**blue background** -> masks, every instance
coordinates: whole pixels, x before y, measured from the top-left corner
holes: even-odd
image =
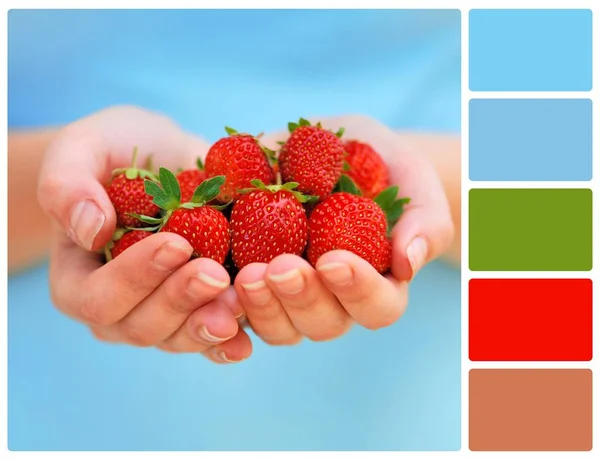
[[[538,9],[534,10],[517,9],[483,10],[470,10],[469,17],[469,86],[472,91],[587,91],[592,89],[592,11],[588,9],[576,10],[563,9],[549,10]]]
[[[437,262],[426,267],[413,282],[408,310],[404,318],[392,327],[374,333],[358,328],[334,342],[276,348],[255,340],[254,356],[239,365],[217,366],[196,355],[171,356],[158,351],[97,343],[84,327],[60,315],[49,302],[46,265],[8,279],[9,349],[9,448],[13,450],[366,450],[455,450],[460,448],[460,272]],[[165,112],[186,128],[216,140],[225,124],[251,132],[275,130],[300,116],[364,113],[396,128],[460,132],[460,11],[452,11],[33,11],[11,10],[9,14],[9,127],[18,128],[66,123],[108,105],[130,103]]]
[[[471,99],[469,107],[469,176],[472,181],[567,181],[592,180],[592,101],[588,99]]]

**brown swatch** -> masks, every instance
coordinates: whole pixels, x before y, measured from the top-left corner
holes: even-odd
[[[471,451],[589,451],[592,447],[592,371],[585,369],[472,369],[469,374],[469,446]]]

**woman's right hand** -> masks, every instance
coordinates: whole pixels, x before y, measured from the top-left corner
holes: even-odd
[[[38,198],[43,210],[55,221],[50,264],[50,282],[52,299],[59,310],[71,317],[88,325],[99,340],[147,347],[152,345],[169,352],[200,352],[216,363],[238,362],[250,356],[252,347],[249,337],[238,323],[244,313],[226,270],[212,259],[199,258],[188,262],[192,249],[185,239],[175,234],[164,232],[145,238],[105,265],[98,252],[110,239],[116,227],[116,214],[104,188],[113,169],[129,165],[134,145],[140,150],[140,163],[151,153],[155,164],[170,168],[193,167],[198,156],[204,157],[209,147],[205,142],[186,133],[165,117],[133,107],[114,107],[99,112],[68,125],[59,132],[46,153],[39,180]]]

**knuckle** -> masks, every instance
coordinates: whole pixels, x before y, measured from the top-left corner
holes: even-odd
[[[302,335],[298,334],[288,335],[290,336],[276,337],[260,337],[266,344],[274,346],[283,346],[296,345],[300,343],[303,339]]]
[[[94,326],[108,326],[112,324],[112,320],[107,313],[106,310],[96,297],[92,296],[87,296],[83,298],[79,311],[81,318],[87,323]]]
[[[335,339],[340,337],[345,334],[349,330],[349,326],[348,322],[344,321],[332,325],[320,331],[315,331],[306,335],[311,341],[316,342],[323,342]]]
[[[154,345],[153,341],[151,336],[140,329],[136,327],[131,326],[123,327],[122,332],[124,338],[127,343],[133,345],[141,347],[148,347]]]
[[[275,305],[270,304],[264,307],[248,309],[246,313],[248,320],[251,324],[258,322],[272,322],[276,320],[281,317],[285,312],[279,308]]]
[[[65,186],[65,182],[62,178],[51,175],[43,178],[39,183],[37,190],[37,198],[38,202],[44,211],[48,212],[56,197],[61,193]]]

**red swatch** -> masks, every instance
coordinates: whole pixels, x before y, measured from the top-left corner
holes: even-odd
[[[469,283],[469,358],[473,361],[588,361],[592,359],[592,281],[588,279],[472,279]]]

